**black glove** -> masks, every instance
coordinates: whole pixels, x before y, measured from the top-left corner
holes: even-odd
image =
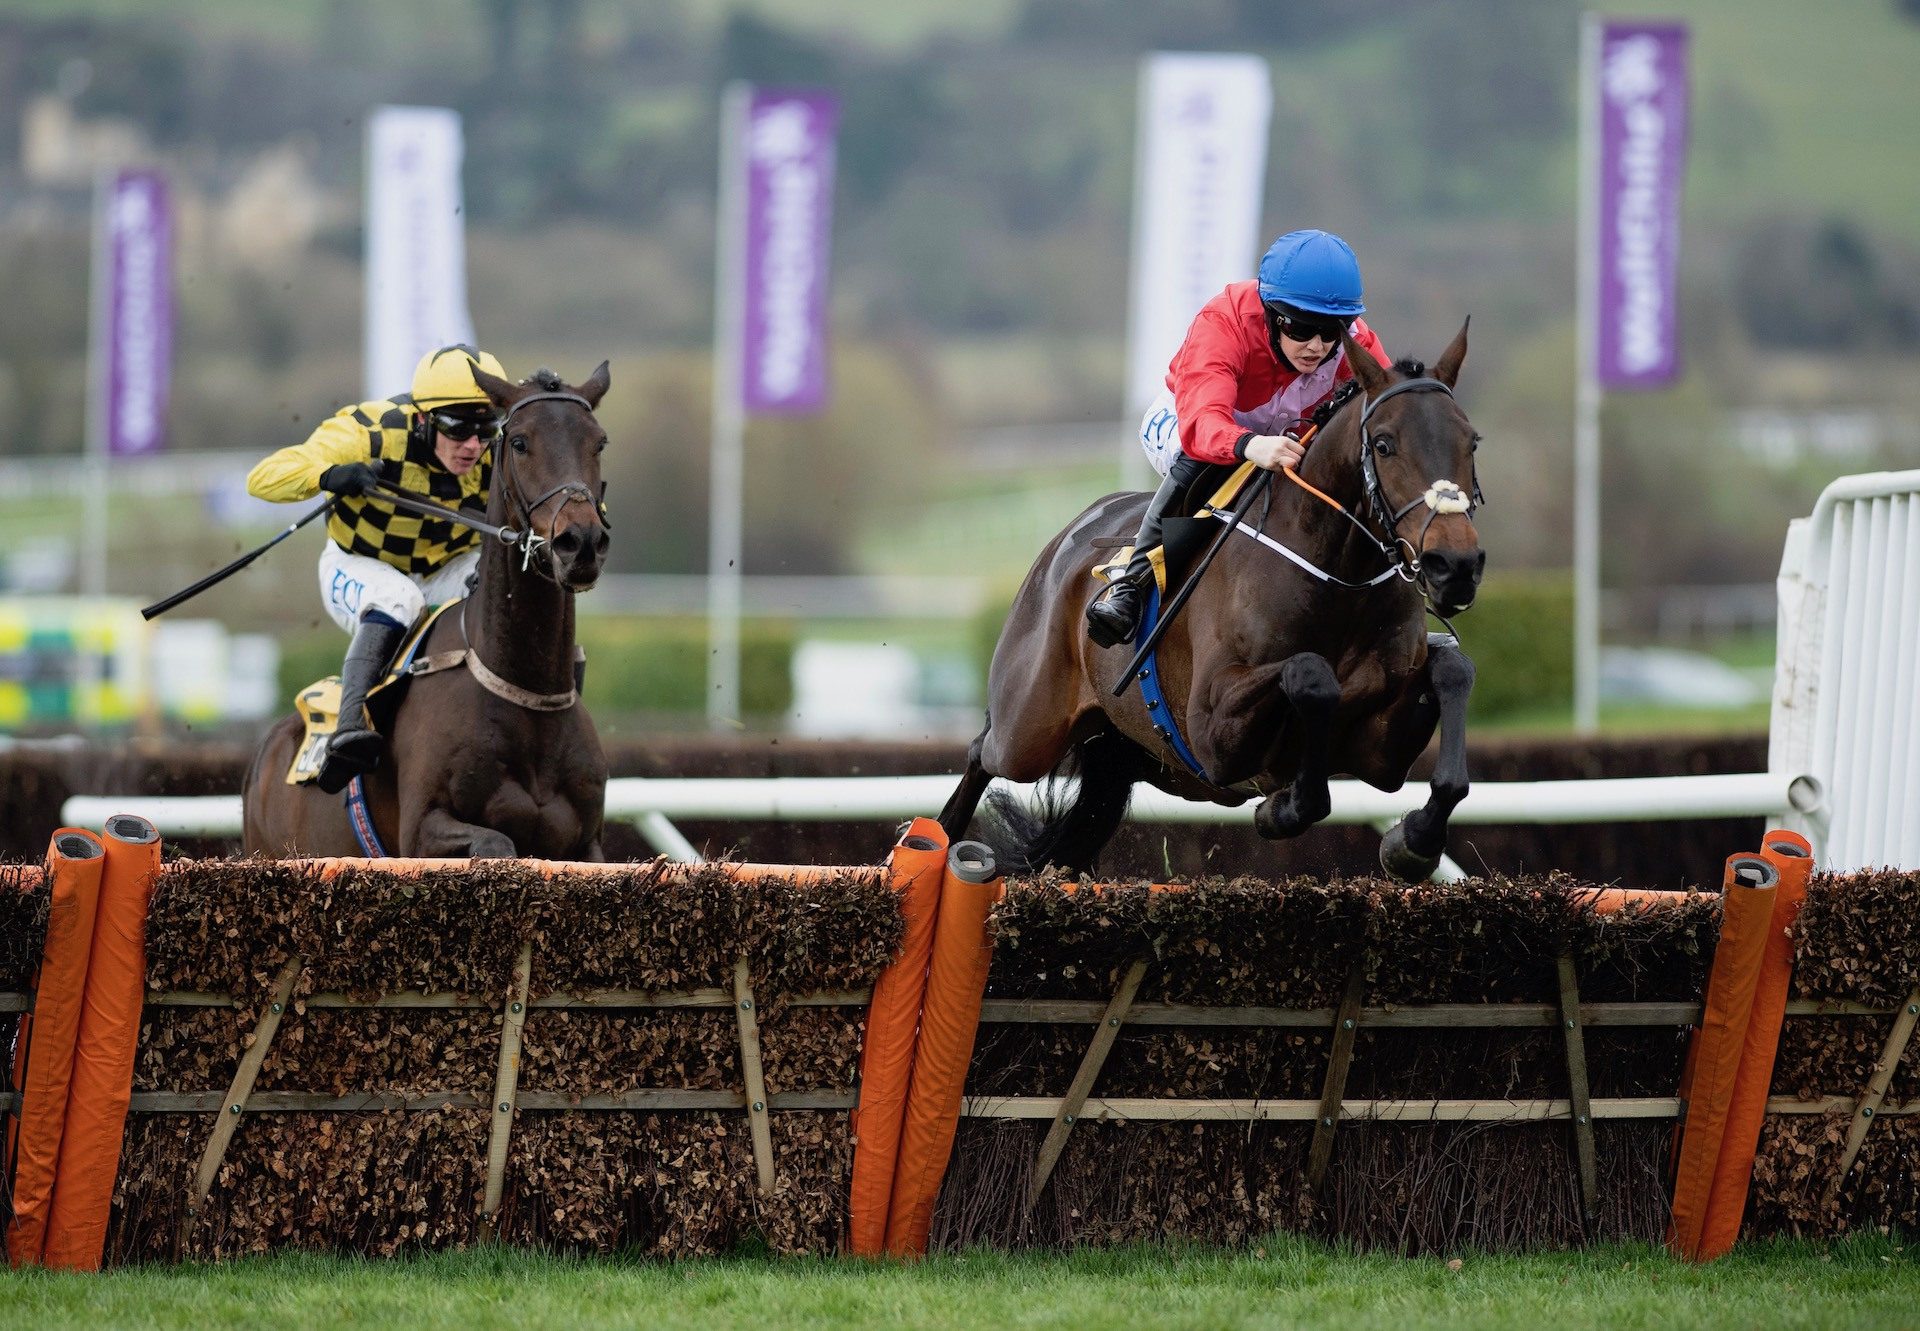
[[[370,463],[357,462],[333,465],[321,474],[319,484],[321,488],[341,496],[363,497],[375,492],[380,482],[380,472]]]

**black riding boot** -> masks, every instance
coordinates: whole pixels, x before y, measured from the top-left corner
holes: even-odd
[[[355,777],[372,771],[379,763],[384,745],[383,737],[372,726],[366,710],[366,696],[379,681],[408,630],[382,617],[363,619],[357,627],[344,660],[340,676],[341,697],[339,719],[316,783],[326,793],[338,793]]]
[[[1177,463],[1154,494],[1143,517],[1133,544],[1133,555],[1125,571],[1106,593],[1087,607],[1088,635],[1096,645],[1105,648],[1130,641],[1137,631],[1141,610],[1141,597],[1148,580],[1153,576],[1149,553],[1161,543],[1163,520],[1191,479]]]

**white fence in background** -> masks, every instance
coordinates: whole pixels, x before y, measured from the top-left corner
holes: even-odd
[[[1826,489],[1810,517],[1791,523],[1779,574],[1779,648],[1770,732],[1769,768],[1777,773],[1803,773],[1824,788],[1824,805],[1797,813],[1793,825],[1814,841],[1822,867],[1842,871],[1886,865],[1920,868],[1920,600],[1920,470],[1866,474],[1840,479]]]

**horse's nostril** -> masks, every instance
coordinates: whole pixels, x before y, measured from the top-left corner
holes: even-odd
[[[579,549],[581,544],[579,536],[573,529],[569,528],[554,537],[552,543],[557,553],[567,556],[573,556]]]
[[[610,546],[610,534],[603,528],[598,534],[594,542],[597,553],[603,556]]]

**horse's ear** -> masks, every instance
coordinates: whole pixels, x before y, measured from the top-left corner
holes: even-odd
[[[471,371],[475,382],[487,395],[493,406],[502,411],[506,410],[524,392],[522,388],[504,379],[492,375],[475,365]]]
[[[595,409],[610,386],[609,362],[603,361],[586,380],[577,386],[577,391]]]
[[[1433,366],[1432,375],[1450,389],[1456,387],[1458,375],[1468,350],[1468,328],[1470,321],[1469,315],[1456,336]]]
[[[1363,391],[1371,395],[1384,390],[1392,380],[1389,372],[1374,356],[1371,351],[1354,340],[1349,331],[1342,331],[1341,342],[1347,361]]]

